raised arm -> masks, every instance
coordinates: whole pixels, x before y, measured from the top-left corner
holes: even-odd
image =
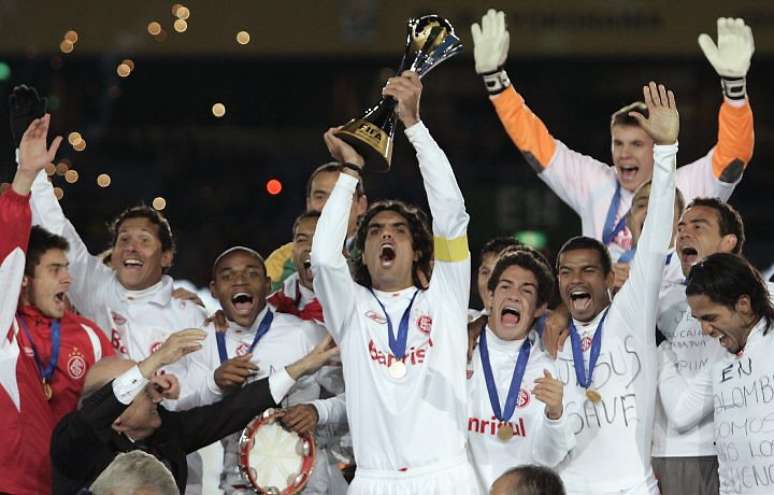
[[[675,176],[679,117],[673,93],[664,87],[653,82],[643,88],[644,97],[649,113],[648,119],[636,111],[629,114],[638,120],[640,125],[654,140],[654,167],[647,215],[638,245],[637,253],[631,266],[629,278],[614,300],[623,306],[623,314],[634,315],[644,315],[645,319],[637,324],[646,329],[643,336],[648,342],[655,346],[655,331],[658,296],[663,274],[664,260],[671,242],[675,195]]]
[[[474,23],[471,28],[474,45],[474,55],[477,73],[482,76],[492,103],[507,133],[527,162],[562,200],[578,213],[590,197],[593,185],[605,180],[615,180],[615,173],[606,164],[572,150],[552,136],[543,122],[527,106],[523,97],[514,89],[504,68],[510,42],[503,12],[490,9],[482,18],[481,24]]]
[[[720,77],[724,99],[718,115],[718,133],[717,142],[709,154],[678,170],[678,186],[686,194],[689,201],[695,197],[717,197],[724,201],[727,201],[752,157],[754,149],[754,128],[753,115],[746,90],[746,78],[754,48],[753,32],[741,19],[719,18],[717,22],[718,36],[717,46],[709,35],[701,34],[698,39],[700,47],[708,60]]]

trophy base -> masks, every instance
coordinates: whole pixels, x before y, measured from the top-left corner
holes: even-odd
[[[364,119],[353,119],[334,134],[354,148],[359,153],[363,156],[369,170],[376,172],[385,172],[389,171],[391,162],[393,147],[393,141],[392,136],[376,125]]]

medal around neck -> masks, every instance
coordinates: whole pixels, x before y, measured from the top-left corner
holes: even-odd
[[[585,394],[588,400],[595,404],[599,403],[601,400],[601,394],[597,391],[590,388],[586,390]]]
[[[388,374],[394,379],[400,379],[404,377],[407,373],[407,368],[404,362],[400,361],[394,361],[388,368]]]
[[[437,65],[449,58],[462,52],[463,46],[452,25],[447,19],[434,14],[408,20],[406,43],[403,59],[397,72],[398,75],[407,70],[412,70],[421,78]],[[362,118],[353,119],[335,134],[352,146],[364,157],[369,168],[375,171],[386,172],[390,168],[397,117],[394,110],[398,102],[391,97],[385,97],[374,107],[366,111]]]
[[[51,385],[45,380],[42,381],[44,395],[46,399],[47,400],[51,400],[51,399],[53,395],[53,391]]]
[[[498,439],[504,442],[508,442],[513,438],[514,434],[513,428],[508,424],[503,424],[499,429],[497,433]]]

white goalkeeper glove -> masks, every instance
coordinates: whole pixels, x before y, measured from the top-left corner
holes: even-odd
[[[698,42],[704,54],[710,63],[721,77],[721,83],[725,96],[731,99],[740,100],[746,97],[746,83],[745,78],[750,66],[750,62],[754,49],[754,41],[751,28],[745,24],[743,19],[723,18],[718,18],[717,22],[718,38],[717,46],[708,34],[703,33],[699,35]]]
[[[471,26],[471,32],[474,44],[475,71],[482,76],[490,94],[498,94],[511,85],[503,66],[507,58],[510,41],[510,37],[505,25],[505,12],[489,9],[487,13],[482,17],[481,24],[475,23]]]

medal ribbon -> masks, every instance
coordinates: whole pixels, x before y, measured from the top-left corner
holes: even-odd
[[[605,224],[603,230],[602,241],[604,245],[610,244],[613,240],[621,231],[625,226],[625,216],[622,217],[616,225],[615,223],[615,219],[619,210],[621,201],[621,187],[620,182],[617,182],[616,189],[611,201],[607,214]]]
[[[261,339],[269,330],[273,320],[273,313],[267,307],[267,312],[260,323],[255,335],[252,343],[249,348],[248,352],[252,352]],[[219,356],[222,363],[228,360],[228,356],[225,339],[225,332],[215,332]]]
[[[61,342],[60,320],[52,320],[51,327],[51,339],[52,337],[51,355],[47,366],[44,370],[41,361],[40,363],[39,355],[30,331],[25,316],[19,316],[22,328],[32,347],[35,361],[43,382],[50,384],[55,370],[59,355]]]
[[[389,346],[393,354],[397,359],[401,359],[405,356],[408,334],[408,326],[411,307],[420,290],[416,290],[404,312],[400,321],[397,338],[394,334],[394,328],[390,317],[385,307],[375,294],[373,289],[369,288],[369,290],[381,308],[387,321],[388,328]]]
[[[592,375],[600,354],[603,325],[610,308],[606,309],[596,329],[592,341],[588,375],[586,374],[583,356],[583,352],[581,349],[581,339],[572,319],[570,320],[569,330],[572,348],[573,360],[578,384],[582,387],[588,389],[592,382]]]
[[[520,349],[505,402],[504,409],[501,411],[499,397],[494,379],[489,356],[486,338],[486,328],[481,333],[479,339],[479,349],[487,390],[494,415],[500,421],[506,422],[510,420],[516,408],[518,398],[531,349],[531,342],[527,336],[524,341]]]

